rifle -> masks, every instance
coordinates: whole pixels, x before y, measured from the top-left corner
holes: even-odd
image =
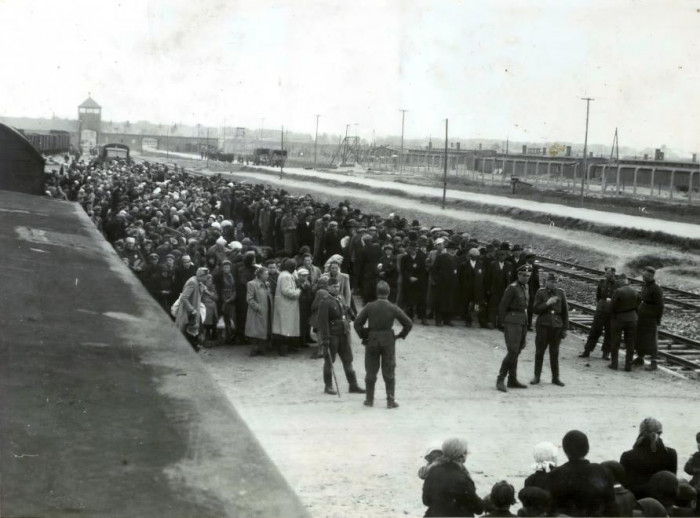
[[[335,383],[337,393],[339,397],[341,397],[340,393],[339,386],[336,375],[334,370],[334,366],[332,361],[332,357],[330,351],[330,344],[327,348],[322,343],[322,347],[326,350],[325,351],[328,356],[328,360],[330,364],[332,375],[332,377]]]

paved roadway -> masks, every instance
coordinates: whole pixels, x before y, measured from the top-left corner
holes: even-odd
[[[237,413],[172,323],[96,230],[78,204],[0,190],[0,452],[0,516],[7,517],[83,515],[93,517],[169,517],[304,516],[305,510]]]

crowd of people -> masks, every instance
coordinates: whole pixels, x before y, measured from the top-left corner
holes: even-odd
[[[553,384],[565,386],[559,376],[558,349],[568,327],[568,304],[554,274],[548,274],[542,287],[533,249],[495,239],[485,245],[469,233],[426,226],[396,215],[364,214],[346,201],[334,207],[314,200],[310,195],[296,196],[270,186],[231,182],[219,176],[207,177],[189,175],[175,167],[150,162],[98,164],[73,161],[65,174],[54,175],[48,183],[48,194],[79,202],[117,251],[196,349],[218,343],[250,343],[250,355],[286,354],[320,341],[318,315],[328,291],[328,280],[338,280],[337,295],[350,322],[357,315],[353,293],[360,295],[364,306],[377,299],[377,282],[384,281],[389,287],[388,301],[397,304],[409,318],[423,325],[453,326],[457,319],[469,326],[503,330],[507,352],[497,378],[497,389],[526,388],[517,378],[517,362],[528,332],[536,329],[536,363],[532,385],[540,382],[544,355],[548,349]],[[644,354],[652,356],[648,369],[656,368],[656,335],[663,311],[662,290],[655,284],[653,267],[644,271],[645,285],[640,294],[627,285],[626,277],[609,268],[598,286],[596,314],[582,357],[588,357],[603,334],[603,357],[610,360],[611,368],[617,369],[619,348],[624,337],[626,351],[625,370],[644,363]],[[311,357],[325,358],[320,348]],[[349,373],[350,387],[357,387]],[[217,330],[221,320],[224,333]]]
[[[430,445],[425,455],[425,464],[418,470],[418,476],[423,480],[422,503],[427,506],[426,517],[480,515],[494,517],[523,516],[620,516],[689,517],[700,516],[696,495],[700,488],[700,432],[695,437],[698,451],[689,458],[683,468],[689,479],[679,477],[677,452],[662,441],[663,425],[655,418],[645,418],[640,425],[638,435],[631,449],[622,453],[619,459],[595,463],[588,460],[589,442],[587,435],[579,430],[572,430],[565,434],[560,444],[568,461],[558,466],[558,448],[550,442],[539,443],[533,448],[534,463],[532,471],[517,494],[521,507],[515,515],[510,508],[517,504],[515,487],[506,481],[499,481],[481,498],[477,493],[475,483],[465,465],[469,452],[466,441],[456,438],[448,439],[440,445]]]

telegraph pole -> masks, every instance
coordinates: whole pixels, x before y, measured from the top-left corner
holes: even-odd
[[[206,142],[206,152],[205,150],[206,156],[206,166],[208,169],[209,163],[209,128],[207,125]]]
[[[284,160],[283,152],[280,156],[280,178],[281,178],[283,174]],[[281,135],[281,147],[282,153],[284,150],[284,127],[282,124]]]
[[[314,162],[313,169],[316,170],[317,158],[317,154],[318,134],[318,129],[319,119],[320,115],[316,115],[316,129],[315,133],[314,154]]]
[[[404,133],[405,113],[409,110],[403,109],[399,109],[402,113],[402,126],[401,143],[400,166],[400,174],[403,174],[404,166]]]
[[[584,151],[583,168],[581,182],[581,202],[583,205],[584,197],[584,186],[587,174],[587,158],[588,154],[587,149],[588,127],[589,119],[589,114],[590,102],[595,99],[587,97],[585,98],[581,98],[581,100],[585,100],[587,102],[586,123],[585,136],[584,147]]]
[[[445,124],[445,142],[444,165],[443,188],[442,209],[445,210],[446,188],[447,179],[448,159],[448,119],[446,119]]]
[[[264,116],[261,120],[261,125],[260,134],[261,146],[262,144],[263,137],[264,123],[265,119]]]

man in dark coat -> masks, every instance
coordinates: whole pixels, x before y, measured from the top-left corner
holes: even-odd
[[[661,423],[653,418],[646,418],[640,424],[638,437],[632,449],[623,453],[620,459],[620,464],[624,467],[627,477],[627,488],[633,492],[637,500],[650,496],[648,482],[654,474],[661,471],[667,471],[677,474],[677,454],[675,450],[666,446],[660,436],[663,432]]]
[[[427,273],[425,262],[425,254],[417,249],[417,243],[414,241],[410,241],[407,245],[407,252],[401,259],[401,263],[400,267],[402,287],[402,297],[403,309],[410,318],[417,316],[423,325],[428,324],[425,319],[426,303]]]
[[[561,340],[565,337],[568,327],[568,304],[564,290],[556,286],[556,274],[551,272],[547,274],[545,287],[538,290],[534,298],[533,311],[538,315],[536,323],[536,336],[535,340],[536,348],[534,377],[530,384],[539,384],[545,352],[549,347],[550,359],[550,366],[552,374],[552,383],[559,386],[564,386],[559,377],[559,348]]]
[[[312,220],[312,214],[306,213],[302,218],[301,216],[297,228],[297,237],[299,248],[307,245],[311,251],[314,245],[314,223]]]
[[[505,261],[508,252],[504,250],[498,250],[496,253],[496,260],[490,263],[486,275],[486,290],[488,298],[488,310],[489,320],[492,326],[496,327],[498,323],[499,305],[506,289],[511,282],[512,273],[512,264]]]
[[[411,319],[397,306],[387,300],[390,293],[390,287],[387,282],[379,281],[376,288],[377,300],[365,305],[360,312],[354,322],[355,331],[366,343],[365,355],[366,387],[367,392],[365,406],[373,406],[375,385],[380,365],[385,384],[387,397],[387,408],[391,409],[399,406],[395,399],[395,367],[396,363],[395,344],[396,339],[405,339],[411,330],[413,325]],[[402,331],[395,336],[393,330],[394,320],[398,320],[402,326]],[[368,321],[368,329],[363,329],[364,323]]]
[[[657,369],[658,346],[657,340],[658,336],[658,328],[660,324],[664,309],[663,294],[661,289],[654,279],[655,269],[648,265],[641,274],[644,281],[640,295],[641,301],[638,310],[638,317],[636,339],[637,358],[633,362],[633,364],[643,365],[645,355],[649,355],[651,359],[651,364],[645,368],[651,371]]]
[[[446,245],[446,252],[436,255],[430,269],[430,276],[432,284],[434,319],[437,326],[447,325],[452,326],[452,320],[454,309],[454,304],[455,292],[458,286],[458,267],[455,255],[457,250],[457,245],[449,241]]]
[[[618,287],[613,294],[611,301],[611,309],[612,313],[611,324],[611,362],[609,367],[614,370],[618,370],[618,355],[623,333],[625,344],[626,353],[625,362],[625,371],[631,371],[636,336],[637,318],[637,309],[639,302],[639,293],[629,286],[629,282],[625,274],[619,274],[617,278]]]
[[[508,388],[528,388],[517,380],[517,371],[519,354],[526,345],[527,325],[528,281],[531,270],[530,266],[526,264],[518,268],[518,280],[507,287],[499,305],[498,322],[499,329],[503,329],[507,352],[501,366],[497,380],[497,390],[507,392],[504,381],[508,375]]]
[[[374,241],[371,235],[367,234],[362,237],[364,245],[359,257],[359,263],[360,269],[359,273],[361,277],[363,303],[366,304],[376,299],[377,265],[382,256],[382,252],[378,243]]]
[[[612,296],[617,286],[615,277],[616,269],[613,267],[606,267],[604,278],[599,281],[596,292],[596,308],[593,319],[584,350],[579,356],[581,358],[588,358],[593,351],[602,333],[603,337],[603,342],[602,347],[603,359],[607,360],[610,356],[611,332],[611,318],[612,314],[611,305]]]
[[[580,516],[613,516],[616,508],[614,489],[614,484],[607,472],[601,465],[592,463],[585,458],[589,450],[589,445],[587,437],[584,433],[577,430],[572,430],[565,435],[562,442],[563,449],[568,458],[568,462],[550,472],[550,487],[553,515]]]
[[[392,244],[385,244],[382,248],[384,254],[379,261],[377,265],[377,275],[379,280],[388,283],[390,290],[389,298],[390,302],[395,303],[396,301],[397,290],[398,272],[396,259],[394,255],[394,250]]]
[[[472,248],[468,251],[466,260],[460,266],[460,278],[459,285],[464,294],[465,300],[464,314],[466,325],[471,328],[472,322],[472,312],[475,312],[480,327],[484,328],[489,327],[487,302],[486,304],[485,281],[486,270],[480,257],[480,253],[477,248]]]

